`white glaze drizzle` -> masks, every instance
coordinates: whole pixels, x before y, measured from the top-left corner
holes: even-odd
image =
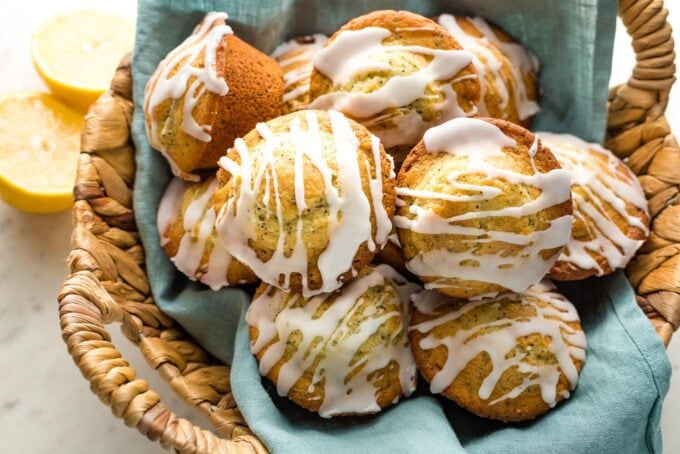
[[[379,140],[372,138],[372,156],[375,175],[369,175],[369,196],[363,193],[359,160],[365,158],[358,153],[359,142],[348,121],[340,112],[328,111],[335,148],[335,158],[337,171],[333,171],[323,154],[322,137],[317,118],[321,111],[304,111],[307,129],[303,131],[299,118],[293,118],[286,133],[274,134],[264,122],[257,125],[257,131],[264,140],[262,155],[255,159],[242,139],[236,139],[235,148],[239,156],[240,164],[224,156],[220,161],[220,166],[230,173],[238,186],[238,199],[230,198],[222,208],[217,223],[218,232],[230,253],[247,265],[266,283],[289,290],[291,275],[298,273],[302,279],[302,293],[304,297],[335,291],[341,284],[338,278],[351,269],[355,254],[364,242],[371,251],[385,244],[391,228],[390,218],[383,205],[382,169]],[[328,205],[328,244],[317,260],[317,265],[322,278],[322,286],[312,290],[308,284],[308,255],[303,236],[303,213],[306,209],[303,164],[305,158],[322,174],[326,201]],[[276,170],[277,158],[275,151],[283,140],[289,140],[295,147],[294,166],[294,198],[298,211],[295,246],[291,254],[286,256],[279,177]],[[279,228],[277,247],[270,259],[264,263],[248,244],[253,239],[252,218],[258,195],[263,190],[262,203],[269,207],[273,196]],[[371,213],[376,219],[376,235],[372,235]],[[274,194],[269,193],[272,186]]]
[[[309,82],[313,68],[312,60],[314,56],[323,46],[328,38],[325,34],[315,34],[305,38],[304,42],[294,39],[286,42],[278,46],[271,55],[277,62],[284,73],[284,88],[283,103],[305,96],[309,91]],[[301,66],[295,63],[304,62]],[[294,64],[296,67],[291,68]]]
[[[168,99],[183,99],[183,106],[181,127],[183,132],[203,142],[211,142],[210,125],[200,125],[193,116],[193,110],[201,96],[207,91],[222,96],[228,95],[228,87],[224,78],[217,75],[216,64],[216,49],[226,35],[233,34],[232,28],[223,23],[228,17],[226,13],[212,12],[207,14],[189,37],[165,57],[147,83],[145,91],[144,110],[149,120],[146,124],[146,131],[150,144],[166,157],[175,175],[191,181],[199,181],[199,176],[181,171],[162,142],[160,137],[169,123],[161,125],[154,119],[154,113],[157,107]],[[202,52],[204,56],[201,67],[193,66]],[[175,69],[175,74],[169,75]]]
[[[495,44],[509,60],[511,64],[510,69],[512,73],[512,78],[515,82],[513,95],[518,113],[520,119],[526,119],[540,111],[540,105],[535,101],[528,98],[527,87],[524,81],[524,75],[529,74],[537,75],[539,70],[539,60],[528,49],[518,43],[514,43],[501,41],[493,30],[483,18],[479,17],[468,18],[490,43]]]
[[[183,224],[184,233],[181,239],[175,256],[171,258],[177,269],[187,276],[190,280],[202,282],[214,290],[237,283],[230,283],[227,278],[227,272],[233,259],[216,235],[215,228],[215,214],[212,201],[213,192],[217,186],[217,179],[213,178],[205,191],[189,203],[183,212],[181,211],[183,197],[192,184],[175,177],[168,186],[161,200],[157,216],[157,225],[161,240],[161,245],[165,246],[169,240],[165,235],[168,227],[182,214]],[[213,243],[206,267],[200,265],[209,239]]]
[[[378,265],[368,274],[349,283],[339,291],[339,295],[322,314],[317,311],[331,294],[318,295],[301,303],[301,295],[291,295],[270,287],[252,302],[246,315],[246,322],[258,330],[258,339],[250,344],[252,353],[256,354],[267,347],[259,365],[260,373],[265,376],[283,357],[289,337],[298,330],[303,335],[300,344],[290,359],[280,367],[276,384],[278,394],[285,397],[306,371],[319,359],[308,392],[312,392],[324,380],[324,398],[318,413],[323,417],[352,413],[362,414],[378,412],[380,408],[377,403],[375,382],[380,377],[368,377],[372,373],[386,367],[393,361],[399,366],[399,376],[403,395],[408,396],[415,390],[416,367],[406,334],[410,317],[408,303],[411,294],[422,288],[409,282],[387,265]],[[355,356],[363,344],[383,325],[393,318],[400,318],[401,328],[393,331],[389,339],[357,360]],[[395,306],[400,309],[378,312],[376,304],[362,310],[363,296],[368,290],[377,286],[390,287],[392,292],[385,291],[381,307]],[[356,325],[349,326],[348,321],[360,314],[361,321]]]
[[[496,320],[480,323],[469,330],[461,329],[451,335],[440,339],[431,334],[420,340],[419,347],[427,351],[444,345],[449,353],[444,366],[431,380],[431,392],[442,393],[465,368],[471,360],[481,353],[488,353],[493,370],[483,381],[478,392],[480,399],[488,400],[492,394],[504,372],[514,367],[525,376],[523,382],[507,393],[489,402],[490,406],[518,396],[531,386],[539,386],[543,400],[552,408],[557,402],[557,386],[561,373],[565,376],[573,390],[578,382],[578,374],[574,360],[585,361],[586,339],[584,333],[571,327],[567,323],[580,321],[573,305],[555,290],[554,286],[548,281],[544,281],[519,294],[510,293],[469,302],[457,310],[442,313],[440,317],[414,325],[410,328],[424,334],[429,333],[436,327],[460,318],[484,306],[497,305],[507,301],[528,306],[535,312],[535,316]],[[519,338],[535,334],[550,338],[550,351],[555,355],[556,363],[537,366],[524,361],[527,354],[516,350]],[[415,307],[422,314],[434,315],[441,312],[440,307],[454,300],[433,290],[426,290],[411,297]]]
[[[428,153],[449,153],[468,158],[467,170],[450,173],[447,178],[450,185],[469,194],[450,195],[445,193],[401,187],[397,188],[397,195],[425,199],[440,199],[454,203],[487,200],[491,200],[502,193],[498,188],[461,182],[459,177],[471,174],[482,174],[491,179],[498,178],[517,185],[527,185],[541,190],[541,195],[524,205],[507,207],[497,210],[473,211],[447,218],[443,218],[431,210],[412,202],[408,209],[414,219],[398,215],[394,217],[394,225],[400,229],[409,229],[416,233],[436,235],[444,234],[468,236],[470,249],[456,252],[446,249],[437,249],[421,252],[406,263],[407,269],[417,275],[441,278],[427,284],[425,288],[456,287],[447,278],[480,281],[498,285],[516,292],[523,291],[543,278],[557,259],[558,254],[545,261],[540,254],[543,250],[562,247],[569,240],[573,218],[570,214],[551,221],[547,229],[525,234],[487,230],[459,225],[460,221],[505,216],[518,218],[536,213],[569,200],[570,196],[570,176],[564,169],[554,169],[545,173],[538,172],[533,158],[538,148],[538,138],[528,152],[534,171],[531,176],[493,166],[487,162],[487,157],[503,156],[502,147],[516,147],[516,142],[502,133],[496,126],[482,120],[458,118],[428,130],[423,138]],[[475,254],[475,244],[498,241],[524,247],[518,255],[487,254]]]
[[[648,215],[647,200],[635,175],[608,150],[595,143],[589,143],[572,135],[541,132],[539,134],[543,142],[549,147],[560,163],[571,175],[572,185],[580,187],[585,193],[589,201],[577,192],[572,192],[575,217],[583,221],[592,239],[583,241],[571,238],[558,260],[569,263],[578,268],[586,270],[594,269],[600,277],[605,272],[591,253],[606,258],[611,269],[624,268],[644,241],[629,238],[616,224],[606,211],[606,206],[610,207],[625,220],[629,226],[638,228],[647,235],[649,231],[648,226],[638,217],[630,214],[626,208],[627,201]]]
[[[445,96],[439,107],[443,114],[437,122],[425,122],[415,111],[379,115],[385,110],[407,106],[425,95],[426,88],[436,82],[450,79],[472,62],[472,53],[462,50],[444,50],[415,45],[382,45],[383,40],[391,35],[392,31],[379,27],[367,27],[362,29],[342,31],[314,56],[314,68],[332,81],[334,85],[341,85],[370,72],[390,69],[389,64],[375,59],[376,55],[393,52],[410,52],[433,57],[428,65],[412,74],[403,76],[393,76],[381,87],[369,93],[336,91],[324,94],[312,101],[310,108],[327,109],[332,108],[362,120],[382,141],[385,148],[403,144],[411,145],[417,142],[427,128],[453,118],[476,114],[476,109],[466,113],[459,105],[456,94],[448,83],[439,87]],[[386,121],[392,121],[396,124],[390,129],[371,127]]]
[[[181,210],[182,200],[184,195],[191,184],[179,178],[173,178],[166,188],[163,195],[160,200],[157,215],[157,227],[160,237],[161,246],[164,246],[170,241],[165,235],[166,230],[177,218],[180,214]]]
[[[503,64],[497,57],[494,51],[486,38],[481,38],[468,34],[458,23],[455,17],[449,14],[441,14],[438,19],[438,23],[446,29],[460,44],[465,49],[471,52],[473,56],[472,62],[476,69],[479,76],[481,89],[481,98],[478,107],[480,116],[488,116],[488,112],[485,100],[485,95],[488,89],[488,82],[485,76],[488,73],[492,75],[497,92],[500,99],[500,103],[499,107],[503,110],[504,118],[508,118],[505,110],[509,101],[509,94],[513,87],[507,87],[505,78],[501,72]]]

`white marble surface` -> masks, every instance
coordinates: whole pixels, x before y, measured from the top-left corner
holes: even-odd
[[[4,367],[0,376],[0,452],[139,453],[158,452],[162,450],[112,416],[109,410],[96,399],[68,355],[60,336],[55,295],[66,274],[65,259],[69,250],[70,217],[68,213],[46,216],[23,214],[0,202],[0,243],[2,250],[0,257],[0,364]],[[24,89],[45,89],[31,65],[28,49],[30,33],[44,18],[56,12],[79,8],[104,8],[134,17],[135,0],[119,0],[115,2],[103,0],[34,0],[12,2],[4,1],[0,13],[0,59],[3,63],[0,91]],[[677,429],[680,419],[680,334],[675,338],[668,349],[675,372],[663,412],[662,425],[666,453],[680,453],[680,433]],[[142,377],[150,381],[170,407],[184,413],[183,407],[164,384],[145,363],[135,348],[125,341],[116,328],[111,327],[114,340]],[[612,83],[625,82],[634,61],[628,37],[619,28],[617,35]],[[676,133],[680,133],[680,92],[677,86],[672,96],[667,116]],[[666,0],[676,32],[676,42],[680,42],[680,4],[675,0]]]

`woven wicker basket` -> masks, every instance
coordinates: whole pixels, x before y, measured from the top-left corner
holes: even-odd
[[[144,268],[144,254],[136,228],[132,208],[132,187],[135,175],[134,151],[130,135],[132,104],[130,61],[128,56],[120,64],[109,91],[91,108],[85,120],[77,178],[74,190],[72,249],[69,259],[70,275],[58,295],[62,335],[75,362],[102,402],[111,407],[113,414],[165,448],[173,448],[180,452],[267,452],[244,422],[230,391],[229,368],[212,357],[154,304]],[[674,78],[674,53],[671,32],[662,0],[620,0],[619,13],[631,37],[638,62],[628,83],[610,90],[607,147],[623,158],[639,178],[648,199],[652,220],[651,236],[626,271],[637,295],[637,300],[666,346],[680,320],[680,150],[663,115]],[[139,347],[143,356],[184,400],[213,422],[215,433],[200,428],[166,408],[146,381],[137,378],[135,371],[113,345],[105,324],[121,323],[124,335]]]

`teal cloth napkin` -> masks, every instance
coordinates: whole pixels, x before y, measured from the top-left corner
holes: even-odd
[[[279,453],[328,453],[475,452],[570,452],[583,453],[661,452],[660,417],[662,401],[669,387],[670,367],[664,347],[636,303],[631,289],[622,274],[561,286],[579,310],[588,341],[587,361],[574,397],[534,422],[507,425],[480,419],[446,401],[428,395],[426,383],[421,383],[415,396],[373,417],[321,419],[278,397],[269,382],[260,378],[255,360],[250,353],[244,313],[250,298],[244,290],[228,289],[215,292],[178,274],[161,248],[155,220],[158,203],[171,174],[162,156],[150,149],[145,134],[142,110],[135,109],[132,128],[137,151],[137,169],[134,204],[136,219],[146,253],[146,265],[156,304],[176,320],[210,352],[232,366],[232,390],[247,423],[272,451]],[[617,0],[359,0],[330,2],[323,0],[140,0],[137,33],[133,59],[134,97],[136,107],[142,105],[144,86],[160,60],[187,36],[206,11],[227,11],[236,34],[267,53],[284,39],[319,31],[330,34],[351,17],[379,9],[404,9],[431,16],[444,12],[481,15],[497,23],[530,48],[541,60],[542,111],[534,121],[534,129],[573,133],[591,141],[602,141],[606,122],[606,102]]]

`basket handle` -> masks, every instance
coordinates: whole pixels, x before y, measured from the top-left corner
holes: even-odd
[[[619,15],[632,40],[632,46],[636,56],[636,63],[631,76],[626,83],[613,88],[610,92],[610,111],[609,128],[615,130],[655,119],[663,115],[668,99],[669,92],[675,80],[675,54],[671,27],[667,20],[668,12],[664,7],[663,0],[620,0],[619,5]]]
[[[668,13],[662,0],[620,0],[618,13],[631,38],[636,61],[632,74],[626,83],[611,89],[609,95],[608,138],[605,145],[621,158],[625,158],[628,166],[637,174],[648,201],[652,220],[650,237],[626,270],[627,275],[636,292],[638,302],[666,346],[680,323],[680,234],[675,220],[680,216],[680,206],[675,203],[680,193],[680,179],[677,175],[680,168],[680,149],[664,116],[671,88],[675,80],[674,47],[671,27],[667,20]]]
[[[138,262],[143,254],[133,227],[131,187],[134,173],[134,156],[130,142],[131,94],[130,55],[120,63],[112,83],[112,90],[102,95],[87,115],[81,141],[81,155],[74,192],[72,250],[68,260],[71,274],[62,287],[58,296],[62,336],[73,359],[91,385],[91,389],[127,426],[134,427],[151,440],[182,453],[263,453],[267,450],[245,425],[229,391],[228,367],[209,364],[204,353],[186,349],[188,343],[175,336],[171,321],[152,304],[148,283]],[[124,334],[140,346],[145,357],[182,397],[210,419],[221,436],[197,426],[168,409],[145,380],[140,379],[112,342],[105,324],[121,323]],[[183,372],[200,376],[192,382],[184,379]],[[217,381],[216,387],[202,386],[202,380]],[[172,348],[173,342],[185,349],[182,355]]]
[[[235,438],[231,440],[220,437],[195,425],[186,419],[179,417],[162,403],[158,394],[151,389],[145,380],[137,378],[134,370],[113,344],[104,324],[123,321],[124,311],[103,288],[95,275],[89,271],[78,271],[70,276],[59,293],[59,312],[63,338],[75,362],[91,385],[91,389],[103,403],[109,406],[116,417],[122,418],[127,426],[135,427],[152,441],[158,440],[165,449],[172,448],[182,453],[260,453],[266,451],[257,438],[247,433],[235,433]]]

